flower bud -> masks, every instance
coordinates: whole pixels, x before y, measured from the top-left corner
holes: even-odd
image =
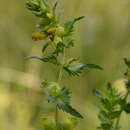
[[[50,116],[46,117],[43,117],[41,121],[40,122],[40,128],[43,130],[56,130],[56,125],[55,118]]]
[[[55,96],[59,95],[61,89],[59,85],[60,84],[58,84],[55,82],[49,82],[45,80],[44,82],[43,80],[43,84],[46,88],[46,93],[51,96]]]
[[[46,13],[46,16],[50,19],[52,19],[54,17],[52,13]]]
[[[57,26],[56,33],[58,36],[63,36],[65,33],[64,27],[60,26],[58,28]]]

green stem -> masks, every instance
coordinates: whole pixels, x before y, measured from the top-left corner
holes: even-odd
[[[62,63],[60,67],[59,74],[57,82],[59,83],[62,79],[63,74],[63,70],[65,58],[65,50],[64,48],[63,56]],[[55,118],[56,122],[56,126],[57,130],[59,130],[58,123],[58,107],[56,105]]]
[[[115,125],[114,130],[118,130],[119,128],[119,124],[121,117],[121,115],[124,109],[124,105],[125,103],[124,103],[121,108],[120,113],[120,115],[117,119]],[[126,103],[127,98],[129,94],[129,93],[128,91],[124,99],[124,100]]]
[[[59,73],[58,80],[58,84],[61,80],[63,75],[63,69],[65,58],[65,48],[63,54],[62,64],[61,64]]]

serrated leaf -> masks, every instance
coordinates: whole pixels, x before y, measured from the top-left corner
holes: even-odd
[[[97,69],[102,70],[104,69],[98,65],[94,64],[86,64],[86,67],[93,69]]]
[[[74,116],[79,118],[83,118],[84,117],[71,106],[66,104],[61,104],[63,105],[58,105],[59,109],[61,109],[66,112]]]
[[[78,21],[84,18],[84,16],[80,16],[82,17],[75,18],[74,20],[69,21],[64,24],[65,34],[65,36],[67,36],[71,34],[73,32],[74,24]]]
[[[74,76],[79,76],[79,75],[81,72],[86,66],[86,65],[81,63],[76,59],[73,58],[69,60],[68,59],[67,63],[64,64],[64,68],[68,73],[69,75]]]
[[[58,96],[54,97],[55,96],[49,96],[48,98],[48,102],[56,103],[55,104],[59,107],[57,108],[61,109],[66,112],[74,116],[79,118],[83,118],[82,115],[73,108],[72,107],[70,104],[70,93],[69,89],[65,88],[63,88],[62,87],[61,92]]]

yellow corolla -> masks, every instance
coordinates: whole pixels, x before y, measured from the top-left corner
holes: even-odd
[[[50,28],[52,29],[48,29],[47,32],[49,35],[54,35],[56,31],[56,29],[54,28]]]
[[[45,34],[41,32],[37,32],[33,34],[32,35],[32,39],[36,41],[41,40],[43,40],[45,38]]]

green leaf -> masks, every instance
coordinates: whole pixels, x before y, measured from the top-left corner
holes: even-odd
[[[60,64],[56,56],[52,55],[48,56],[42,59],[44,62],[48,62],[53,64],[58,65]]]
[[[83,118],[81,114],[74,109],[70,104],[70,93],[69,89],[65,88],[62,88],[60,94],[59,95],[55,97],[56,96],[49,96],[48,98],[48,102],[50,102],[54,103],[59,107],[57,108],[61,109],[66,112],[74,116],[79,118]]]
[[[124,105],[124,110],[126,113],[130,113],[130,103],[128,103]]]
[[[98,65],[94,64],[86,64],[86,67],[93,69],[97,69],[102,70],[104,69]]]
[[[43,58],[36,56],[28,56],[24,58],[27,59],[36,59],[40,60],[44,62],[48,62],[53,64],[58,65],[60,64],[58,61],[56,56],[52,55],[49,56],[44,58]]]
[[[24,58],[27,59],[37,59],[43,61],[43,58],[36,56],[28,56]]]
[[[79,76],[81,72],[86,66],[85,64],[80,63],[77,59],[73,58],[71,59],[70,59],[64,64],[64,68],[66,71],[66,73],[67,71],[69,75],[74,76]]]
[[[44,53],[47,48],[49,45],[48,41],[43,47],[42,52]]]
[[[80,16],[82,17],[75,18],[74,20],[69,21],[64,24],[65,34],[65,36],[67,36],[71,34],[73,32],[74,24],[78,21],[84,18],[84,16]]]

